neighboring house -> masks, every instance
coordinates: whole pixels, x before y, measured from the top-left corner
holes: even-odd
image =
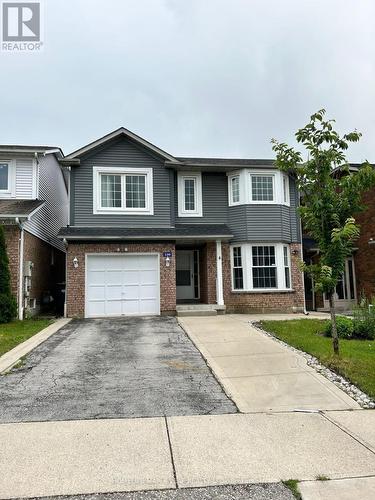
[[[335,300],[337,309],[343,311],[351,310],[362,295],[370,299],[375,296],[375,187],[365,193],[362,198],[366,209],[354,216],[360,227],[360,236],[355,245],[355,249],[352,256],[346,260],[344,272],[336,288]],[[305,275],[305,284],[306,306],[307,310],[329,310],[329,303],[325,295],[315,293],[313,283],[309,277]],[[306,263],[313,263],[318,256],[319,250],[314,241],[307,237],[303,237],[304,259]],[[350,164],[349,172],[355,173],[360,168],[361,164]],[[338,168],[334,170],[334,175],[343,175],[343,171]],[[345,170],[344,175],[348,175]]]
[[[55,295],[57,283],[65,281],[65,248],[57,234],[62,225],[66,225],[68,218],[68,180],[67,173],[64,174],[59,163],[63,156],[60,149],[40,146],[0,146],[0,222],[5,230],[6,243],[10,266],[12,294],[17,298],[19,319],[38,313],[43,305],[48,306],[51,297]]]
[[[262,311],[301,311],[304,307],[303,279],[297,265],[301,257],[301,235],[296,209],[298,198],[293,178],[276,170],[272,160],[193,158],[174,157],[127,130],[121,128],[65,157],[60,163],[70,168],[70,224],[59,232],[67,247],[67,283],[66,312],[67,316],[94,317],[151,314],[175,314],[179,304],[186,304],[198,310],[251,312]]]

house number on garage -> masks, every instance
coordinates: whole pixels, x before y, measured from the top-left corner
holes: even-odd
[[[163,252],[163,257],[166,258],[171,258],[172,256],[172,252],[170,251],[166,251],[168,252]]]

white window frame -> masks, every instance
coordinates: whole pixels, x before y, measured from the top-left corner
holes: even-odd
[[[290,188],[289,177],[287,174],[283,173],[281,175],[281,196],[282,204],[286,206],[290,206]]]
[[[241,169],[227,174],[228,178],[228,196],[229,206],[246,205],[279,205],[290,206],[290,189],[289,176],[277,170],[265,170]],[[273,200],[252,200],[252,176],[260,176],[272,176],[273,186]],[[240,198],[238,202],[233,202],[232,185],[232,178],[239,177]],[[284,196],[284,178],[286,183],[286,199]]]
[[[0,198],[4,198],[15,197],[16,177],[16,172],[15,163],[14,161],[7,158],[0,158],[0,163],[7,164],[8,166],[8,186],[6,190],[1,190],[0,188]]]
[[[263,293],[293,292],[290,251],[290,245],[278,242],[253,242],[251,243],[236,243],[232,244],[230,253],[231,261],[232,292],[238,293],[242,292]],[[277,288],[254,288],[253,285],[252,248],[259,246],[275,246],[275,254],[276,272]],[[234,289],[234,261],[233,248],[237,247],[241,247],[243,278],[243,289]],[[288,247],[288,252],[290,275],[290,287],[286,288],[284,257],[284,247]]]
[[[178,192],[178,217],[203,217],[202,202],[202,177],[201,172],[178,172],[177,186]],[[195,190],[194,194],[195,204],[194,202],[195,208],[194,210],[185,210],[185,180],[194,180]]]
[[[272,172],[262,171],[263,172],[255,171],[249,171],[247,181],[248,187],[248,204],[258,204],[256,205],[264,204],[277,204],[278,200],[276,182],[276,178],[277,174]],[[253,200],[252,195],[252,177],[259,177],[257,176],[268,177],[272,177],[273,196],[273,200]]]
[[[153,215],[154,211],[153,204],[153,169],[151,168],[106,167],[94,166],[93,169],[93,213],[98,215],[102,214],[135,215]],[[105,207],[101,206],[101,174],[108,175],[121,175],[121,207]],[[125,184],[127,175],[143,175],[146,177],[145,186],[145,207],[141,208],[137,207],[133,208],[126,207],[126,188]]]

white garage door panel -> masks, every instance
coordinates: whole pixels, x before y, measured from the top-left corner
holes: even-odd
[[[160,310],[159,260],[157,255],[110,255],[102,254],[100,255],[87,255],[86,284],[86,317],[159,314]]]

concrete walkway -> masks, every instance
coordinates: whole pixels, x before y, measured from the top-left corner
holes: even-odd
[[[304,413],[244,414],[158,418],[5,424],[0,425],[0,499],[11,498],[164,489],[252,483],[270,483],[291,478],[313,481],[319,474],[334,479],[360,478],[366,476],[375,476],[375,439],[364,430],[375,427],[375,411],[352,411],[350,417],[334,411],[334,420],[346,419],[346,425],[355,429],[355,436],[332,420],[331,415]]]
[[[307,365],[305,358],[256,330],[249,322],[255,316],[239,315],[226,315],[213,317],[187,317],[178,319],[181,325],[201,352],[227,393],[233,400],[241,412],[292,411],[297,409],[308,410],[344,410],[361,408],[356,402],[336,386]],[[297,316],[284,315],[289,319]]]

